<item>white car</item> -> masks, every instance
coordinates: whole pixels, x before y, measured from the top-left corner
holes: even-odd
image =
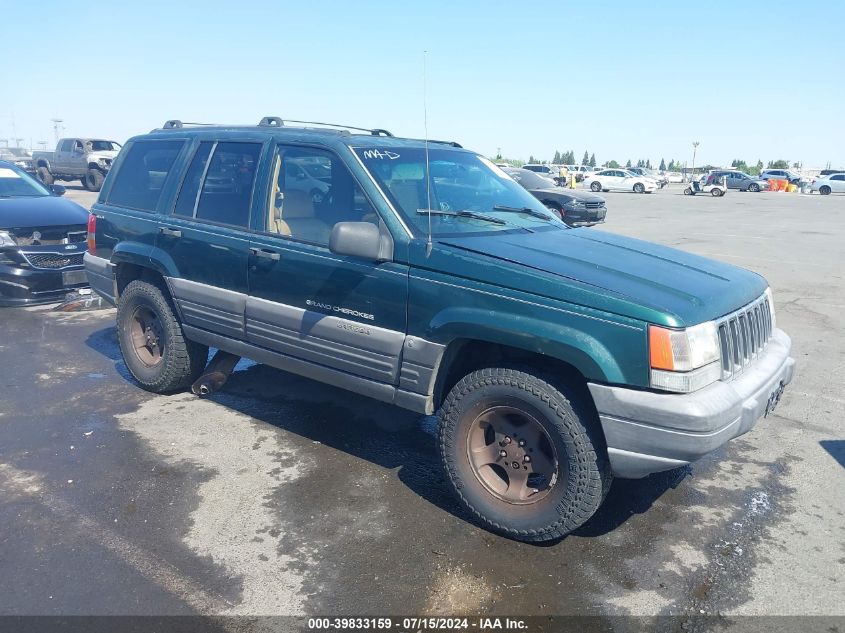
[[[636,193],[651,193],[659,188],[657,183],[653,180],[638,175],[623,169],[605,169],[591,174],[587,174],[584,181],[593,192],[609,191],[613,190],[618,191],[632,191]]]
[[[823,195],[827,195],[831,193],[845,193],[845,173],[835,173],[817,179],[812,183],[811,188],[812,191],[816,191]]]
[[[666,171],[668,172],[664,172],[664,176],[666,177],[669,183],[680,183],[684,182],[684,176],[679,172],[670,172]]]

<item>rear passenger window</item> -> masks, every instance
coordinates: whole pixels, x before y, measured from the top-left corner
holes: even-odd
[[[219,142],[213,149],[194,215],[198,219],[244,227],[248,226],[252,193],[261,147],[260,143],[236,142]],[[195,167],[192,163],[191,170]]]
[[[144,211],[155,211],[159,202],[165,181],[177,156],[184,145],[184,141],[171,140],[169,141],[139,141],[133,144],[119,169],[109,195],[108,204]]]

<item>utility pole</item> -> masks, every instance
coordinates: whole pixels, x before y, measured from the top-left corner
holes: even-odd
[[[50,120],[53,122],[55,142],[57,146],[60,136],[60,129],[64,131],[64,127],[62,126],[63,120],[58,118],[54,118]]]
[[[692,163],[691,178],[690,183],[694,177],[695,161],[697,148],[700,144],[700,142],[695,140],[692,144],[694,150],[693,154]]]

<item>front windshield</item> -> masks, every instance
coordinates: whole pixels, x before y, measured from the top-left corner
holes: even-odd
[[[120,145],[115,142],[103,140],[91,140],[91,151],[120,151]]]
[[[353,150],[411,228],[420,235],[427,234],[430,220],[433,235],[509,230],[516,228],[534,231],[553,224],[561,229],[564,225],[552,216],[538,200],[487,159],[467,151],[430,147],[428,154],[428,171],[430,178],[426,179],[426,156],[424,148],[357,148]],[[486,221],[480,217],[458,216],[454,213],[468,211],[494,218],[504,223]],[[542,218],[514,211],[524,208],[541,213]],[[429,208],[436,214],[424,213]]]
[[[39,182],[22,171],[5,167],[0,167],[0,198],[29,197],[38,197],[50,195],[50,192]]]

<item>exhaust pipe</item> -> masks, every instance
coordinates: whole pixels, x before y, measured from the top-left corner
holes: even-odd
[[[241,357],[221,350],[218,350],[206,368],[204,372],[192,385],[191,390],[194,394],[201,396],[207,396],[222,388],[233,371]]]

